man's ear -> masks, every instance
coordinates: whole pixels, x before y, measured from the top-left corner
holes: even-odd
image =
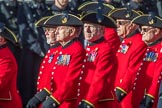
[[[161,32],[159,28],[155,28],[154,33],[156,35],[157,35]]]
[[[70,36],[73,36],[75,34],[76,28],[75,27],[71,27],[69,30]]]
[[[127,25],[128,29],[132,29],[134,26],[134,24],[132,23],[130,23]]]

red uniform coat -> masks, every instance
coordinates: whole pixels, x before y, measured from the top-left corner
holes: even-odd
[[[139,104],[138,102],[141,101],[144,95],[140,94],[139,95],[139,91],[146,94],[154,99],[154,106],[151,108],[157,108],[158,94],[158,92],[162,76],[162,42],[159,42],[158,44],[151,46],[148,47],[144,58],[141,66],[140,67],[138,72],[136,73],[139,75],[135,77],[139,80],[135,80],[134,83],[135,84],[136,82],[136,86],[134,88],[136,87],[136,89],[134,89],[134,96],[137,95],[138,95],[138,98],[135,99],[140,101],[136,101],[136,104],[140,105]]]
[[[114,51],[116,53],[118,49],[121,42],[120,43],[120,39],[118,35],[117,34],[116,30],[113,28],[105,28],[105,32],[104,37],[108,43],[109,43],[111,47]]]
[[[55,67],[54,65],[52,73],[53,71],[52,77],[53,81],[51,83],[54,85],[52,86],[54,91],[53,91],[52,95],[55,99],[56,100],[61,104],[59,108],[77,108],[76,104],[77,98],[77,90],[79,77],[82,67],[83,60],[85,55],[85,51],[83,47],[79,41],[75,39],[71,41],[66,45],[60,49],[57,59],[55,62]]]
[[[138,33],[126,38],[126,39],[123,40],[118,51],[116,55],[117,55],[118,61],[118,69],[116,77],[116,84],[115,84],[117,88],[121,90],[127,94],[128,93],[128,95],[123,99],[121,103],[122,107],[123,108],[137,108],[139,107],[135,107],[134,100],[132,103],[132,99],[131,101],[130,97],[133,98],[135,97],[127,96],[131,94],[132,93],[129,93],[132,90],[133,86],[132,82],[133,82],[136,76],[136,72],[137,72],[140,66],[144,56],[146,49],[146,44],[142,41],[142,37],[141,34]],[[138,97],[138,95],[135,96]]]
[[[22,108],[22,105],[20,96],[17,90],[17,84],[16,86],[17,80],[17,72],[18,72],[17,68],[17,64],[15,59],[12,53],[8,47],[6,46],[0,46],[0,108],[11,108],[15,107],[16,108]]]
[[[86,58],[84,59],[84,63],[82,67],[83,69],[80,76],[80,81],[78,84],[78,95],[79,97],[78,102],[84,99],[86,100],[95,106],[95,108],[119,108],[117,103],[115,103],[114,92],[113,94],[114,85],[114,81],[116,73],[117,65],[117,61],[115,56],[113,52],[112,51],[111,46],[102,38],[93,43],[90,43],[86,48]]]
[[[43,89],[45,88],[49,90],[51,92],[53,92],[53,90],[51,86],[52,86],[51,83],[52,85],[51,80],[52,80],[51,77],[52,72],[53,68],[52,70],[54,63],[55,65],[54,61],[56,61],[58,52],[59,52],[60,46],[61,45],[57,44],[53,46],[48,50],[48,51],[44,59],[43,58],[43,62],[41,64],[39,73],[37,81],[37,92],[39,92]]]

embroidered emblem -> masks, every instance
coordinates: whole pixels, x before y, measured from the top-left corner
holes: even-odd
[[[146,56],[144,60],[150,62],[156,62],[158,57],[158,53],[152,52],[148,52],[147,51]]]
[[[68,65],[70,61],[70,55],[64,54],[66,55],[59,55],[57,63],[59,65]]]

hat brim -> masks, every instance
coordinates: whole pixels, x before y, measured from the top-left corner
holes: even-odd
[[[9,29],[6,27],[4,27],[4,29],[0,34],[0,35],[6,39],[7,40],[14,44],[17,44],[18,42],[17,36]]]
[[[51,16],[46,16],[42,18],[35,23],[35,26],[38,27],[44,27],[48,26],[43,23]]]

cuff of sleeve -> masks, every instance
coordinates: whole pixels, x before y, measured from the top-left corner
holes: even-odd
[[[94,107],[94,105],[90,102],[86,100],[83,99],[82,101],[84,101],[84,102],[89,104],[90,106]]]
[[[153,98],[151,99],[155,99],[155,97],[154,96],[150,94],[146,94],[147,96]]]
[[[53,96],[49,96],[59,105],[60,105],[60,102]]]
[[[46,88],[43,89],[50,94],[51,94],[49,90]]]
[[[115,87],[120,90],[124,93],[127,94],[127,92],[121,88],[119,87]]]
[[[50,94],[47,90],[43,89],[43,90],[39,92],[36,94],[35,95],[35,96],[38,100],[42,102],[49,96],[50,96]]]

